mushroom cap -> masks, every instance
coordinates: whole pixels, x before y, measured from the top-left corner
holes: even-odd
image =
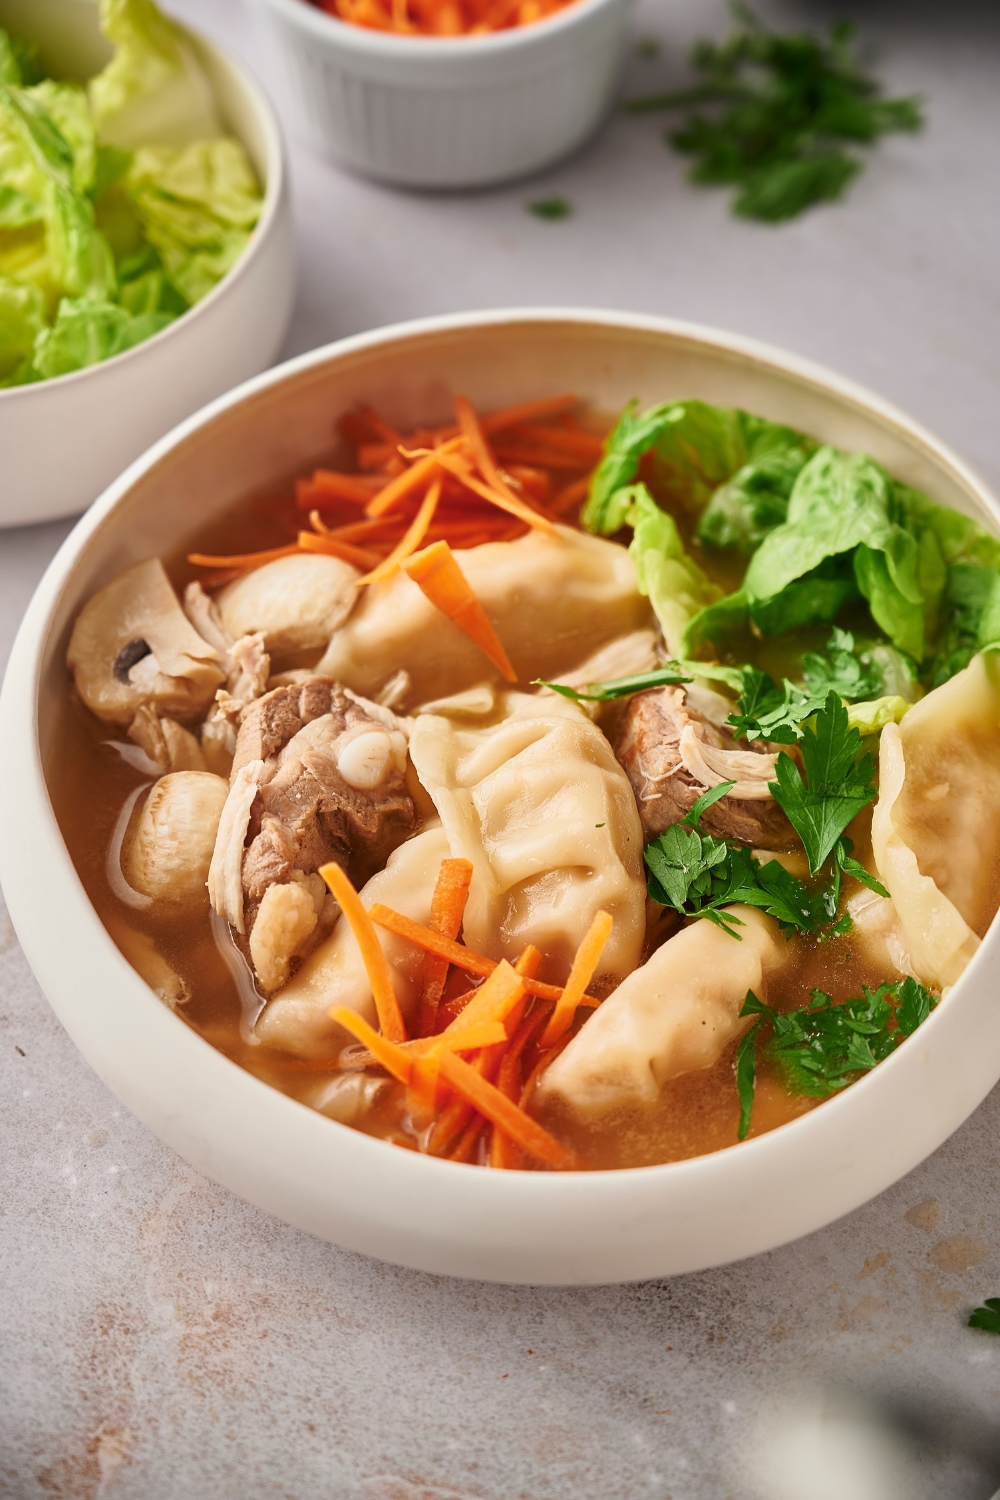
[[[142,704],[154,705],[160,716],[190,721],[203,715],[225,675],[219,664],[219,653],[197,633],[184,614],[160,560],[152,557],[128,570],[98,592],[86,603],[73,628],[66,659],[84,703],[102,720],[129,725]]]
[[[161,776],[152,786],[141,808],[124,863],[127,879],[134,889],[154,899],[190,904],[208,904],[206,882],[222,810],[229,792],[226,780],[211,773],[199,771],[177,771]]]
[[[326,647],[334,631],[346,618],[355,603],[358,571],[337,557],[306,553],[278,558],[230,582],[215,597],[224,627],[234,640],[262,630],[268,654],[283,656]]]

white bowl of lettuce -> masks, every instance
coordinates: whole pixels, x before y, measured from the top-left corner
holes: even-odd
[[[280,134],[267,99],[241,68],[206,41],[178,27],[145,0],[0,0],[0,526],[37,522],[80,512],[152,442],[210,399],[271,364],[290,316],[293,289],[292,239]]]

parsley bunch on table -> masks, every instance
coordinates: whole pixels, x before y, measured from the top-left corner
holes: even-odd
[[[759,1018],[740,1041],[736,1062],[736,1079],[741,1112],[738,1136],[742,1141],[749,1130],[755,1081],[755,1050],[762,1021],[770,1021],[773,1032],[761,1054],[777,1066],[790,1093],[821,1099],[829,1097],[884,1060],[926,1020],[939,997],[910,976],[900,981],[889,982],[838,1003],[823,990],[812,990],[810,1006],[784,1013],[773,1010],[748,990],[740,1016],[755,1015]]]
[[[734,213],[770,223],[790,219],[817,202],[839,198],[864,165],[860,156],[848,147],[869,146],[885,133],[918,130],[924,122],[919,98],[883,99],[879,83],[862,72],[852,52],[853,28],[846,21],[834,24],[827,39],[807,34],[778,34],[768,29],[745,5],[733,5],[738,24],[720,44],[707,39],[696,43],[690,60],[703,81],[687,91],[629,101],[627,111],[688,108],[693,112],[667,137],[677,150],[696,159],[688,174],[693,182],[735,186]]]

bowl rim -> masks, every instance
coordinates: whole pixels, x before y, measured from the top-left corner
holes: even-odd
[[[202,34],[177,22],[197,50],[204,50],[232,70],[251,103],[263,133],[267,171],[261,214],[238,261],[205,297],[151,337],[108,359],[60,375],[14,387],[0,388],[0,405],[40,398],[42,393],[54,388],[66,389],[71,383],[97,377],[109,368],[121,369],[124,361],[136,361],[190,327],[193,319],[211,313],[249,273],[250,263],[258,259],[278,217],[286,191],[286,168],[284,145],[276,111],[259,81],[240,59]]]
[[[452,331],[515,324],[570,324],[662,334],[759,362],[861,406],[903,432],[972,488],[1000,533],[1000,502],[964,461],[889,402],[812,361],[751,338],[686,321],[629,312],[558,307],[530,307],[449,314],[394,324],[340,340],[275,366],[220,397],[175,427],[123,472],[73,528],[49,565],[18,632],[0,702],[0,713],[27,759],[19,792],[0,782],[0,811],[6,824],[18,821],[37,790],[46,827],[61,855],[59,870],[48,870],[47,881],[78,897],[76,915],[129,991],[130,1003],[147,1004],[138,1019],[199,1071],[229,1065],[231,1083],[252,1110],[267,1114],[346,1169],[377,1173],[407,1198],[414,1184],[461,1184],[461,1217],[527,1204],[620,1214],[627,1225],[650,1215],[650,1193],[676,1186],[682,1199],[694,1183],[711,1203],[742,1191],[743,1168],[756,1163],[765,1182],[784,1181],[794,1143],[829,1142],[842,1118],[882,1120],[875,1103],[884,1094],[912,1107],[921,1099],[920,1086],[930,1042],[939,1033],[955,1033],[955,1003],[968,989],[970,1005],[985,1009],[970,984],[1000,945],[1000,928],[995,921],[965,973],[908,1044],[839,1096],[769,1132],[742,1142],[739,1153],[727,1148],[678,1161],[638,1167],[557,1174],[537,1172],[491,1173],[469,1166],[459,1178],[453,1170],[463,1164],[415,1155],[327,1118],[246,1072],[167,1010],[123,957],[87,896],[67,850],[49,796],[38,733],[40,671],[50,652],[51,624],[77,563],[114,509],[126,499],[136,482],[189,436],[227,410],[310,369],[384,344]],[[975,1109],[1000,1075],[1000,1063],[987,1062],[958,1099],[952,1091],[943,1134],[940,1120],[925,1122],[894,1153],[891,1166],[870,1166],[864,1189],[843,1185],[845,1163],[822,1189],[833,1204],[793,1229],[754,1228],[754,1248],[705,1254],[674,1268],[677,1272],[707,1267],[764,1251],[819,1228],[855,1208],[900,1179],[942,1143]],[[490,1274],[488,1279],[559,1284],[620,1280],[671,1273],[648,1271],[618,1275],[538,1276]],[[30,880],[11,885],[7,899],[15,925],[31,904]],[[435,1271],[427,1251],[386,1254],[385,1259]],[[27,941],[25,953],[38,952],[40,970],[53,960]],[[143,1119],[141,1100],[131,1098],[126,1107]],[[0,869],[7,864],[4,839],[0,839]]]
[[[425,62],[506,54],[526,49],[538,42],[580,25],[597,12],[630,4],[632,0],[570,0],[557,11],[532,23],[483,34],[440,37],[419,33],[411,35],[380,31],[355,25],[319,9],[306,0],[256,0],[257,4],[269,8],[284,18],[290,26],[306,33],[318,42],[331,44],[334,48],[361,56],[411,60],[418,68]]]

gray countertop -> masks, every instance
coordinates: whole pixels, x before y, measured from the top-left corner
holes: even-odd
[[[863,1494],[856,1484],[817,1490],[837,1465],[812,1462],[809,1483],[755,1487],[750,1476],[780,1441],[787,1404],[835,1381],[909,1405],[926,1444],[903,1488],[915,1500],[979,1500],[1000,1484],[991,1429],[1000,1397],[1000,1340],[965,1328],[969,1307],[1000,1289],[999,1091],[923,1166],[862,1210],[799,1243],[736,1266],[647,1285],[566,1290],[501,1288],[432,1278],[347,1254],[260,1214],[196,1173],[132,1119],[83,1062],[47,1007],[0,909],[0,1216],[0,1496],[21,1500],[230,1500],[740,1500]],[[529,184],[477,195],[406,195],[349,178],[306,154],[289,126],[301,280],[287,355],[379,323],[437,312],[510,303],[598,305],[676,315],[753,335],[826,363],[898,402],[1000,485],[1000,225],[996,143],[1000,136],[1000,13],[989,5],[872,2],[864,7],[864,36],[892,89],[926,94],[931,124],[923,136],[884,143],[847,201],[775,230],[731,219],[724,194],[687,187],[681,161],[663,148],[659,118],[615,119],[585,151]],[[725,13],[716,0],[639,0],[632,31],[661,37],[661,56],[628,63],[633,92],[678,78],[682,51],[698,30],[719,31]],[[4,660],[29,594],[70,523],[0,533],[0,660]],[[272,66],[238,0],[175,0],[172,9],[243,56],[269,86]],[[544,223],[524,212],[524,199],[554,191],[572,200],[570,220]],[[769,17],[825,24],[834,12],[819,0],[767,5]]]

